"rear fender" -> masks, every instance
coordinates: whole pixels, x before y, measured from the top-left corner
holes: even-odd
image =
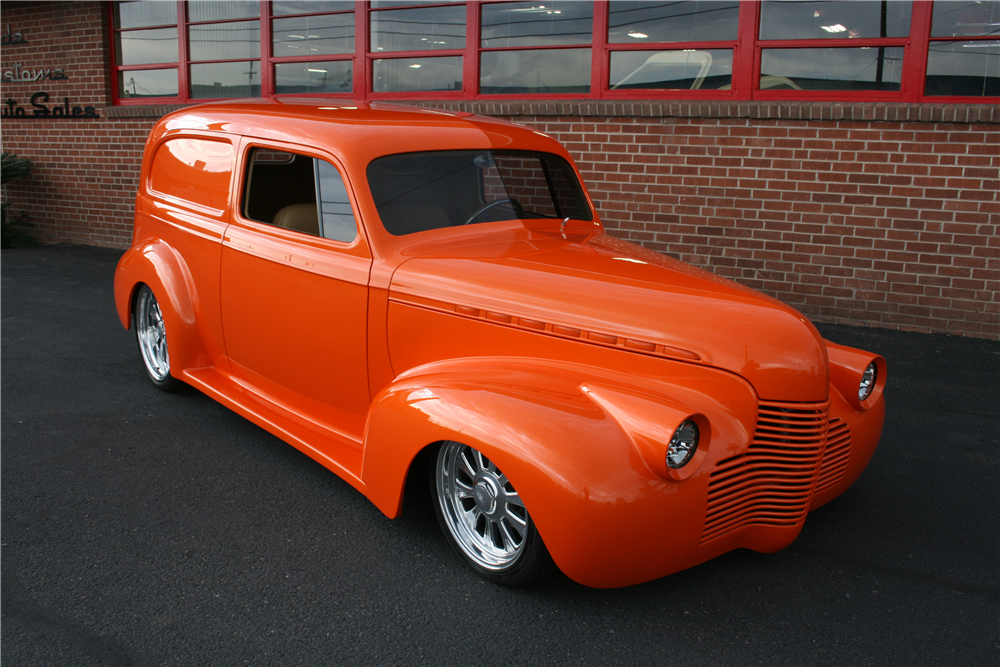
[[[125,328],[131,328],[135,295],[141,283],[148,285],[156,297],[162,311],[169,346],[172,374],[176,376],[184,369],[204,366],[210,363],[201,340],[197,326],[197,291],[190,271],[185,261],[176,250],[161,240],[157,240],[130,248],[120,260],[116,271],[114,287],[116,307],[120,321]]]
[[[674,534],[691,534],[696,545],[704,517],[704,493],[694,488],[706,484],[711,463],[745,444],[756,417],[756,400],[748,384],[731,375],[700,367],[686,376],[684,387],[573,364],[517,358],[476,358],[437,362],[408,371],[376,396],[368,420],[362,476],[369,499],[391,519],[400,513],[403,489],[412,460],[423,449],[436,442],[454,440],[475,447],[498,465],[520,494],[557,565],[570,577],[592,586],[621,585],[624,577],[634,584],[647,566],[662,569],[663,561],[651,563],[638,546],[621,548],[659,521]],[[704,453],[682,479],[670,476],[665,464],[657,465],[677,424],[694,414],[703,426]],[[714,391],[728,385],[725,397],[707,395],[708,383]],[[677,493],[684,486],[692,492]]]

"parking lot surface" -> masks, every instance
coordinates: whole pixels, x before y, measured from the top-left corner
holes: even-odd
[[[529,588],[507,589],[481,581],[449,550],[420,488],[408,496],[403,518],[390,522],[359,493],[298,451],[192,389],[165,395],[146,380],[131,332],[121,329],[113,306],[112,279],[119,252],[86,247],[54,246],[2,252],[2,327],[2,547],[2,659],[11,665],[998,665],[1000,649],[1000,343],[946,336],[820,325],[827,339],[881,353],[888,359],[887,418],[880,446],[864,475],[842,497],[810,515],[798,540],[776,555],[738,551],[661,580],[618,590],[589,590],[558,574]]]

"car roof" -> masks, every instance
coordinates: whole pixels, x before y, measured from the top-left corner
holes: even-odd
[[[184,108],[161,118],[153,136],[175,131],[213,131],[317,147],[328,150],[346,162],[354,162],[363,167],[374,158],[385,155],[420,151],[501,148],[536,150],[568,156],[560,144],[542,133],[507,121],[471,114],[387,103],[362,103],[348,100],[284,98],[225,101]]]

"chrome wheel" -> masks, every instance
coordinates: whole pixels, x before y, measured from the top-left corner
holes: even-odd
[[[151,289],[144,284],[140,289],[136,300],[135,315],[136,334],[140,351],[147,371],[154,383],[161,384],[166,382],[170,376],[170,367],[165,328],[161,310]]]
[[[461,551],[475,566],[491,572],[501,572],[510,569],[522,555],[529,534],[530,520],[523,502],[511,483],[492,461],[473,448],[456,442],[444,442],[438,454],[434,474],[442,523]]]

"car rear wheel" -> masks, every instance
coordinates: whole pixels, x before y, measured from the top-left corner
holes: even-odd
[[[165,327],[162,313],[155,296],[147,285],[142,285],[137,293],[133,317],[133,321],[138,347],[148,376],[155,386],[165,391],[175,391],[184,385],[170,374],[170,366]]]
[[[495,463],[474,448],[457,442],[450,441],[443,443],[432,466],[432,485],[436,492],[435,510],[444,532],[455,549],[479,575],[495,583],[511,586],[526,584],[548,574],[554,569],[554,564],[517,491]]]

